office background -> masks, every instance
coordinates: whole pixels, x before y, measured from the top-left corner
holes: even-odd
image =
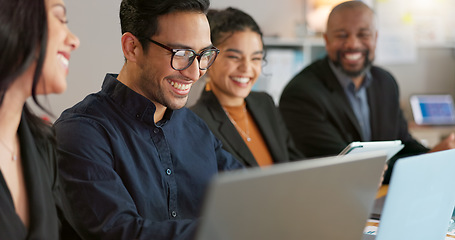
[[[396,78],[399,84],[402,104],[407,116],[412,119],[409,108],[409,96],[415,93],[448,93],[455,96],[455,29],[451,28],[455,20],[447,10],[455,8],[455,1],[447,0],[415,0],[411,6],[404,0],[370,0],[365,2],[374,8],[378,15],[379,36],[382,42],[378,43],[378,55],[376,64],[390,71]],[[318,16],[319,12],[328,11],[324,4],[330,4],[329,0],[219,0],[211,0],[211,8],[237,7],[252,15],[259,23],[266,37],[266,45],[270,51],[269,62],[265,67],[264,74],[255,89],[268,91],[277,100],[280,92],[279,87],[285,85],[292,75],[314,59],[324,54],[324,44],[317,31],[326,20]],[[81,44],[79,49],[72,53],[70,64],[70,72],[68,78],[68,90],[60,95],[52,95],[47,98],[52,112],[58,117],[63,110],[75,104],[88,94],[99,91],[106,72],[118,74],[123,64],[123,56],[120,43],[121,33],[118,13],[121,0],[65,0],[68,11],[69,27],[80,38]],[[287,60],[289,64],[281,64]],[[310,21],[314,26],[309,26]]]

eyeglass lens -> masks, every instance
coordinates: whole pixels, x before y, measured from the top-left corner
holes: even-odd
[[[176,51],[175,52],[173,56],[172,63],[173,68],[177,70],[183,70],[189,67],[193,62],[196,57],[198,57],[199,65],[200,70],[205,70],[209,68],[214,61],[216,57],[217,53],[217,49],[211,49],[205,50],[198,55],[192,50],[185,50],[181,49]]]

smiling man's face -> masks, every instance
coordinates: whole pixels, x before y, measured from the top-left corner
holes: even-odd
[[[374,23],[374,13],[367,7],[360,6],[358,7],[340,9],[332,14],[328,21],[327,30],[324,36],[326,43],[326,48],[329,58],[348,75],[352,77],[357,77],[363,74],[366,69],[371,65],[374,59],[377,37],[377,32]]]

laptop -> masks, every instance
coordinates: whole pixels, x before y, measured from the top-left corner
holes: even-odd
[[[365,225],[373,205],[386,159],[386,153],[382,151],[308,160],[279,164],[264,168],[256,168],[219,174],[210,185],[196,239],[201,240],[250,240],[254,239],[269,240],[283,239],[290,240],[312,239],[323,240],[346,240],[361,239]]]
[[[423,125],[455,125],[455,115],[453,99],[451,95],[447,94],[437,94],[435,95],[414,95],[410,97],[410,102],[414,120],[416,124]]]
[[[449,224],[455,204],[455,191],[454,187],[455,179],[455,149],[446,151],[424,154],[400,159],[395,164],[379,222],[378,232],[375,240],[401,240],[405,239],[422,240],[444,240],[447,233]],[[373,238],[363,238],[366,239],[375,239]]]

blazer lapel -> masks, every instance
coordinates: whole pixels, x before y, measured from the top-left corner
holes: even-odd
[[[46,168],[50,170],[50,166],[46,165],[51,162],[51,160],[43,159],[43,156],[38,152],[37,145],[31,132],[27,122],[23,115],[18,132],[20,137],[21,151],[21,156],[23,164],[24,175],[28,177],[25,179],[28,197],[30,213],[30,231],[39,236],[45,234],[50,236],[57,233],[44,233],[48,228],[47,224],[58,224],[56,220],[44,217],[46,216],[57,216],[56,209],[52,191],[50,189],[52,185],[49,174]],[[49,220],[55,222],[49,222]]]
[[[204,94],[210,94],[211,101],[208,105],[208,110],[212,115],[214,119],[218,124],[218,130],[220,134],[223,139],[220,139],[226,147],[228,149],[232,149],[244,164],[251,166],[258,166],[258,165],[253,155],[233,124],[232,124],[218,101],[211,91],[207,92],[204,92]]]
[[[322,78],[325,83],[330,91],[332,92],[333,106],[337,106],[337,108],[341,110],[347,117],[356,130],[358,135],[362,137],[360,126],[356,117],[345,94],[344,90],[331,69],[328,62],[329,60],[327,57],[326,60],[322,62],[321,68]]]
[[[378,135],[379,136],[380,136],[379,132],[381,131],[380,129],[388,126],[380,126],[380,124],[377,124],[378,119],[380,119],[380,118],[378,114],[380,114],[380,109],[378,108],[380,105],[377,100],[377,98],[375,94],[375,90],[374,92],[372,86],[370,86],[367,90],[368,105],[369,107],[370,116],[371,136],[372,139],[376,139]],[[373,82],[372,85],[374,84]]]
[[[13,238],[13,236],[18,239],[26,239],[28,231],[23,223],[17,214],[15,208],[11,193],[1,171],[0,172],[0,204],[0,220],[3,224],[0,225],[0,236],[6,237],[5,236]]]
[[[283,154],[280,150],[281,147],[279,142],[277,140],[277,136],[275,135],[276,127],[272,125],[270,119],[274,117],[269,115],[270,110],[267,110],[264,106],[264,102],[258,98],[254,98],[250,95],[245,99],[247,107],[254,119],[256,124],[266,143],[270,153],[273,159],[278,161],[283,159],[283,156],[278,155]]]
[[[333,98],[335,106],[339,106],[337,107],[342,110],[349,120],[350,122],[354,127],[357,133],[360,137],[362,136],[361,131],[361,129],[358,121],[351,107],[349,102],[346,97],[344,92],[341,88],[341,91],[337,90],[337,91],[333,93]]]

